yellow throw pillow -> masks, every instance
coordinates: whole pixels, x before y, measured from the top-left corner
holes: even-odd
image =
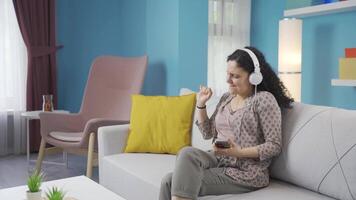
[[[176,154],[182,147],[191,145],[191,136],[192,120],[195,107],[196,95],[191,93],[190,95],[180,96],[173,96],[169,97],[165,96],[154,96],[132,95],[132,106],[130,124],[130,131],[125,151],[126,153],[133,152],[138,152],[163,153]]]

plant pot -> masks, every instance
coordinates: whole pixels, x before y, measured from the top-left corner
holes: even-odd
[[[27,191],[27,200],[42,200],[42,195],[41,197],[42,191],[40,190],[37,192],[33,192]]]

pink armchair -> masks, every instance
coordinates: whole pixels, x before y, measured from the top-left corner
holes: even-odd
[[[79,113],[73,114],[55,113],[45,112],[40,114],[41,132],[41,143],[38,157],[36,165],[36,170],[40,171],[45,152],[49,153],[54,150],[46,147],[47,143],[54,146],[55,151],[61,150],[71,153],[87,154],[87,176],[91,177],[92,174],[93,160],[97,158],[97,153],[95,153],[97,148],[96,135],[99,127],[104,126],[129,123],[131,104],[131,95],[140,93],[143,83],[147,65],[147,56],[131,58],[108,56],[103,56],[95,59],[92,65],[84,94],[84,96]]]

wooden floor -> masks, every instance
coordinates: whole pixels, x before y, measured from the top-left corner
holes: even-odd
[[[0,157],[0,189],[22,185],[25,185],[28,175],[35,167],[35,162],[31,162],[30,166],[27,165],[26,155],[18,155],[12,156]],[[86,169],[86,157],[68,154],[68,169],[64,166],[49,164],[43,164],[42,169],[45,175],[45,181],[55,180],[58,179],[81,175],[85,175]],[[53,155],[47,156],[46,155],[45,160],[51,161],[62,162],[62,154],[57,154]],[[94,166],[92,179],[98,183],[98,168]],[[32,154],[30,159],[37,159],[37,154]]]

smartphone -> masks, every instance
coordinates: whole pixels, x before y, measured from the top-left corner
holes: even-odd
[[[228,141],[215,141],[215,143],[214,143],[216,147],[221,148],[230,148],[230,145]]]

